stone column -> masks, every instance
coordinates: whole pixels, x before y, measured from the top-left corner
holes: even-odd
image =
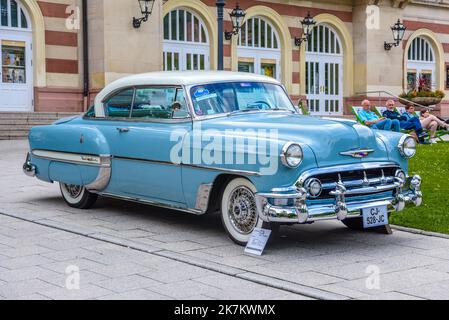
[[[401,2],[385,0],[386,1],[376,1],[356,0],[354,6],[353,14],[354,32],[354,74],[355,92],[382,91],[390,92],[395,95],[399,95],[402,91],[403,75],[403,65],[404,51],[401,43],[398,47],[394,47],[389,51],[384,50],[384,41],[393,42],[393,36],[391,28],[398,19],[402,19],[403,11],[401,8]],[[388,95],[381,92],[382,102]],[[368,94],[368,96],[377,97],[377,94]]]
[[[132,24],[132,18],[141,16],[140,9],[136,0],[88,0],[89,35],[89,55],[91,88],[94,92],[115,80],[127,75],[162,70],[163,64],[163,46],[162,1],[155,1],[153,12],[148,21],[143,23],[139,29],[135,29]]]

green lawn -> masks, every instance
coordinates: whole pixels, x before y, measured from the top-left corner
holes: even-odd
[[[422,189],[424,196],[424,202],[422,206],[417,208],[410,208],[402,212],[393,214],[391,221],[392,224],[441,233],[449,234],[449,143],[441,143],[433,145],[420,145],[417,154],[410,162],[410,175],[415,174],[419,174],[423,179],[423,184]]]

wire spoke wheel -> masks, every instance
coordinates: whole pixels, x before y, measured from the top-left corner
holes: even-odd
[[[72,198],[78,198],[81,194],[83,192],[83,188],[82,186],[72,185],[65,184],[65,187]]]
[[[228,203],[229,203],[228,212],[229,218],[233,226],[239,233],[247,235],[252,233],[257,223],[258,219],[255,197],[252,191],[248,188],[244,186],[240,186],[233,191],[230,195]]]

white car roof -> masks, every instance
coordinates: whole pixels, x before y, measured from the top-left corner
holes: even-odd
[[[276,84],[280,84],[280,82],[273,78],[256,74],[225,71],[168,71],[166,72],[155,72],[140,74],[124,77],[109,84],[95,97],[95,111],[97,117],[104,117],[104,111],[102,107],[102,100],[109,95],[109,94],[122,88],[133,86],[152,85],[192,85],[222,82],[243,82],[263,82]]]

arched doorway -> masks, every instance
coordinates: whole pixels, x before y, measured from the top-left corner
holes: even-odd
[[[430,90],[436,89],[436,56],[433,48],[430,42],[424,37],[420,36],[413,39],[407,52],[407,91],[417,90],[423,86]]]
[[[202,70],[210,70],[210,46],[209,33],[203,20],[196,14],[186,8],[178,8],[169,12],[164,18],[163,67],[165,71],[179,71]]]
[[[333,28],[325,24],[319,24],[313,30],[310,38],[306,46],[305,81],[306,94],[310,113],[314,115],[341,115],[343,112],[343,51],[340,39],[338,35]]]
[[[270,22],[262,17],[257,16],[247,20],[243,26],[237,40],[238,70],[241,72],[247,72],[260,74],[272,77],[279,80],[281,77],[281,50],[278,32]]]
[[[32,36],[31,21],[27,11],[20,1],[16,0],[0,0],[0,49],[1,55],[0,86],[0,111],[24,112],[33,110],[33,79],[32,56]]]

